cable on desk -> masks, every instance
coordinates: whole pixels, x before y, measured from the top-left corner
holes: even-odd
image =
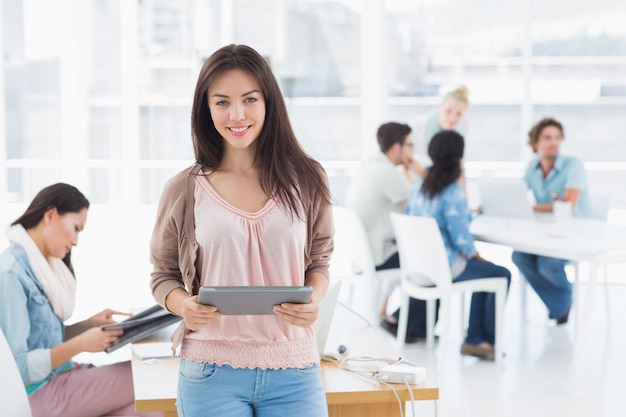
[[[402,363],[405,363],[412,366],[417,366],[401,357],[395,358],[360,356],[352,357],[354,356],[344,356],[340,354],[336,354],[334,355],[325,355],[320,359],[327,361],[336,363],[340,369],[353,372],[364,373],[368,373],[373,376],[377,373],[379,369],[371,370],[356,369],[350,366],[350,363],[355,362],[381,362],[390,365],[394,365]]]
[[[411,401],[411,405],[412,417],[416,417],[415,414],[415,401],[412,390],[408,382],[409,380],[406,376],[405,378],[404,376],[403,381],[409,393]]]
[[[404,417],[403,406],[400,396],[395,388],[383,378],[378,376],[378,370],[370,370],[356,369],[350,366],[350,362],[382,362],[391,365],[405,363],[412,366],[417,366],[401,356],[397,358],[376,357],[364,356],[356,357],[346,356],[339,354],[334,355],[323,355],[322,360],[333,362],[337,364],[338,368],[351,373],[360,378],[366,380],[385,384],[393,393],[398,404],[399,413],[400,417]],[[415,407],[414,409],[415,400],[411,386],[408,382],[409,378],[404,378],[403,382],[407,389],[411,401],[412,417],[415,417]],[[437,404],[435,400],[435,417],[437,416]]]
[[[403,406],[400,398],[399,395],[394,387],[390,384],[377,378],[376,378],[378,381],[383,383],[391,389],[391,390],[394,394],[396,398],[398,405],[400,417],[404,417],[403,410]]]
[[[408,380],[407,378],[404,378],[404,383],[409,393],[411,400],[411,405],[412,417],[416,417],[414,405],[415,405],[415,401],[412,390],[409,385]],[[437,400],[433,400],[434,410],[434,417],[437,417],[438,413],[437,406]]]

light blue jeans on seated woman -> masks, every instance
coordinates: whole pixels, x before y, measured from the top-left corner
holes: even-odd
[[[292,368],[276,370],[266,369],[233,368],[227,365],[220,366],[181,359],[178,388],[177,409],[179,417],[263,417],[286,416],[311,417],[327,417],[328,413],[325,391],[322,382],[320,365],[315,365],[304,368]]]
[[[568,280],[565,270],[566,260],[536,255],[514,251],[512,255],[512,259],[514,263],[531,286],[547,307],[549,311],[549,318],[558,319],[562,317],[567,313],[572,301],[572,285]]]
[[[486,342],[494,346],[495,342],[495,293],[485,292],[474,292],[472,296],[469,317],[469,324],[465,343],[476,345]],[[460,275],[453,279],[454,282],[468,281],[476,279],[504,277],[508,279],[507,288],[510,284],[511,274],[509,270],[504,267],[488,262],[476,259],[469,259],[464,270]]]

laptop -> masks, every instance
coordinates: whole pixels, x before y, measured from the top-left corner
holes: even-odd
[[[482,211],[483,215],[520,218],[533,218],[535,215],[532,207],[534,204],[534,197],[524,181],[520,179],[493,179],[481,179],[479,183],[479,191]]]
[[[338,300],[338,298],[341,286],[341,281],[336,281],[330,285],[324,297],[320,303],[320,308],[318,317],[316,341],[319,354],[321,359],[323,357],[332,322],[333,317]]]

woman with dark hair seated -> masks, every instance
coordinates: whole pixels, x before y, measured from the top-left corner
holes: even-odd
[[[74,362],[73,357],[84,352],[101,352],[116,342],[123,330],[101,330],[102,325],[115,322],[113,315],[127,313],[106,309],[85,320],[69,325],[65,323],[72,315],[76,299],[76,279],[71,259],[72,248],[78,244],[78,237],[85,227],[90,202],[76,187],[61,182],[44,188],[33,199],[23,214],[13,221],[7,231],[10,244],[0,255],[0,327],[10,347],[21,374],[28,397],[33,417],[93,417],[105,415],[162,416],[162,412],[136,412],[130,360],[97,367],[91,364]]]
[[[487,261],[479,255],[474,245],[474,240],[469,230],[470,214],[463,184],[463,172],[462,161],[464,150],[464,139],[458,132],[445,130],[434,135],[428,146],[428,153],[433,163],[428,169],[423,182],[414,186],[411,190],[408,197],[406,213],[411,215],[432,217],[436,219],[445,245],[454,282],[493,277],[506,277],[510,280],[511,274],[507,269]],[[490,360],[494,360],[495,320],[495,294],[486,292],[475,292],[472,297],[468,331],[466,338],[461,348],[461,353]],[[416,300],[411,299],[410,312]],[[398,311],[394,315],[398,317]]]

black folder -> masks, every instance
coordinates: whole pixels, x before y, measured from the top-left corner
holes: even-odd
[[[116,343],[108,347],[105,352],[110,353],[129,343],[132,343],[146,338],[163,328],[182,320],[182,317],[172,314],[157,304],[120,322],[108,324],[101,326],[102,329],[123,329],[124,333],[119,337]]]

